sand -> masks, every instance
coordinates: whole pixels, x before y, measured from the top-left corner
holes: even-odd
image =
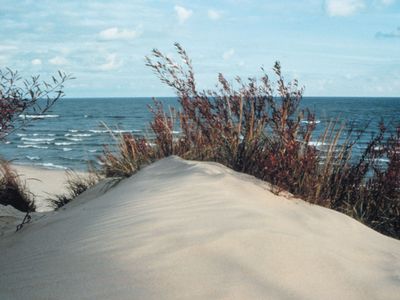
[[[8,234],[0,238],[0,299],[400,299],[400,241],[381,235],[345,215],[295,199],[289,199],[272,194],[266,184],[251,177],[234,172],[218,164],[185,161],[171,156],[149,166],[106,192],[100,185],[57,212],[51,213],[23,228],[20,232]]]
[[[37,207],[37,211],[41,212],[53,210],[48,200],[50,198],[54,198],[54,196],[62,194],[66,192],[65,184],[67,179],[67,172],[63,170],[57,170],[41,168],[26,166],[16,165],[11,166],[17,171],[23,181],[25,181],[28,188],[35,196],[35,202]]]

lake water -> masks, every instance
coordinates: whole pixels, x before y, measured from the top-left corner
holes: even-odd
[[[24,116],[30,121],[25,128],[14,133],[1,146],[0,154],[5,158],[11,160],[17,164],[26,164],[59,169],[71,168],[76,169],[85,169],[87,160],[97,162],[97,156],[101,154],[104,145],[116,143],[110,134],[110,128],[114,133],[125,132],[131,132],[135,134],[145,134],[148,129],[148,123],[151,117],[148,107],[152,102],[152,98],[87,98],[83,99],[75,98],[71,99],[65,98],[56,103],[51,111],[42,116],[28,115]],[[315,136],[315,141],[330,120],[338,118],[351,122],[357,127],[362,128],[367,122],[371,122],[364,136],[357,145],[358,149],[362,150],[365,144],[376,131],[379,120],[384,120],[391,131],[400,123],[400,98],[353,98],[305,97],[302,102],[302,107],[307,107],[316,112],[317,120],[317,128]],[[177,106],[177,98],[158,98],[165,103],[165,108],[169,105]],[[107,125],[109,129],[105,128],[103,124]]]

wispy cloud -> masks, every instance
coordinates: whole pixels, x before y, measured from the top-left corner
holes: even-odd
[[[338,16],[343,17],[352,15],[365,7],[365,4],[363,0],[327,0],[325,3],[326,12],[331,16]]]
[[[397,30],[390,32],[377,32],[375,36],[377,38],[400,38],[400,25],[397,29]]]
[[[221,18],[221,13],[215,10],[211,9],[209,9],[207,13],[208,17],[212,20],[217,20]]]
[[[107,71],[118,69],[122,64],[122,60],[118,58],[118,56],[114,53],[107,55],[106,59],[106,63],[100,65],[99,68],[100,70]]]
[[[192,10],[184,8],[184,7],[176,5],[174,8],[178,18],[180,24],[182,24],[184,23],[192,16],[193,12]]]
[[[32,65],[41,65],[42,63],[42,61],[41,60],[36,58],[37,59],[33,59],[31,62]]]
[[[222,58],[225,60],[229,60],[235,53],[234,49],[230,48],[232,49],[230,49],[223,53]]]
[[[136,38],[138,36],[138,32],[136,30],[120,29],[117,27],[113,27],[100,31],[99,36],[101,40],[128,40]]]
[[[61,56],[56,56],[49,60],[49,63],[53,65],[66,65],[68,64],[68,60]]]
[[[394,0],[380,0],[380,1],[382,4],[388,6],[386,5],[390,5],[394,3],[396,1]]]

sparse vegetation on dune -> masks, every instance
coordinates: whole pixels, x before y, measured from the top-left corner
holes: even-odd
[[[60,195],[55,196],[54,198],[50,200],[56,210],[64,206],[70,202],[83,193],[91,187],[98,183],[100,179],[100,175],[96,173],[91,171],[88,173],[81,174],[71,171],[67,171],[67,176],[66,187],[67,193]]]
[[[103,166],[100,172],[107,176],[129,176],[148,163],[170,155],[178,155],[185,159],[214,161],[272,183],[279,190],[286,190],[307,201],[340,211],[389,236],[400,238],[400,124],[396,133],[388,137],[382,123],[378,134],[372,138],[361,156],[355,161],[353,146],[362,133],[355,133],[350,129],[344,134],[345,129],[339,122],[333,121],[321,136],[315,137],[316,116],[310,111],[298,109],[304,91],[296,81],[286,83],[282,74],[280,64],[276,63],[273,70],[277,79],[275,83],[265,74],[258,80],[251,78],[246,81],[236,78],[235,87],[220,73],[218,77],[218,85],[215,90],[203,91],[198,90],[191,61],[182,47],[176,43],[176,49],[184,64],[179,64],[156,49],[147,59],[147,64],[160,77],[161,81],[174,89],[181,107],[167,110],[157,100],[151,108],[153,119],[150,123],[151,133],[149,137],[137,137],[131,134],[121,135],[117,151],[106,147],[101,158]],[[320,145],[328,145],[323,152],[311,140],[316,138]],[[383,168],[377,162],[383,159],[387,161],[387,166]]]
[[[0,163],[0,204],[5,205],[10,205],[14,207],[14,208],[23,212],[29,213],[35,211],[35,206],[33,196],[28,192],[24,182],[20,178],[16,171],[11,168],[10,164],[6,161],[1,160]]]

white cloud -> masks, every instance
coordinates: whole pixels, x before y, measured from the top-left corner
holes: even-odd
[[[396,1],[394,0],[381,0],[381,3],[384,5],[390,5],[394,3]]]
[[[221,13],[215,10],[211,9],[207,11],[209,12],[207,13],[209,18],[212,20],[217,20],[221,18]]]
[[[99,35],[100,39],[105,40],[128,40],[136,38],[138,35],[137,30],[120,29],[117,27],[113,27],[104,30],[99,33]]]
[[[228,60],[229,59],[233,56],[235,52],[234,49],[230,48],[232,49],[230,49],[227,51],[223,53],[222,57],[224,60]]]
[[[41,65],[42,63],[43,62],[39,59],[34,59],[31,61],[32,65]]]
[[[122,65],[122,61],[119,59],[115,53],[113,53],[106,56],[106,63],[103,64],[99,66],[99,69],[105,71],[113,70],[117,69]]]
[[[327,0],[325,5],[327,13],[331,16],[349,16],[364,8],[365,4],[363,0]]]
[[[175,6],[174,8],[178,18],[180,24],[182,24],[185,22],[192,16],[193,12],[192,10],[184,8],[185,7],[179,6]]]
[[[64,65],[68,64],[68,59],[67,61],[64,57],[58,56],[55,57],[49,60],[50,64],[57,65]]]

